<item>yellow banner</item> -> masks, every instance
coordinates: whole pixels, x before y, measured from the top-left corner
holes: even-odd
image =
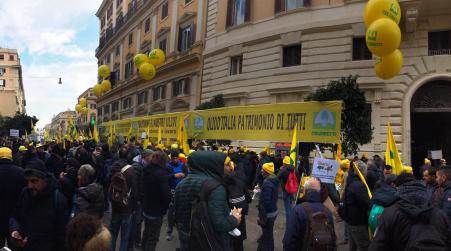
[[[196,139],[220,139],[237,140],[290,142],[293,135],[293,129],[297,123],[297,140],[303,142],[333,143],[340,144],[341,113],[342,105],[341,101],[330,101],[326,102],[310,102],[260,105],[237,107],[231,107],[200,111],[191,112],[190,118],[191,132]]]

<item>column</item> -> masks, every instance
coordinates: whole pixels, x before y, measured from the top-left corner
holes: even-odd
[[[203,23],[203,14],[204,6],[203,8],[204,2],[204,0],[198,0],[197,20],[196,31],[196,37],[195,42],[203,40],[202,39],[202,35],[204,26]]]
[[[176,47],[177,29],[178,7],[178,0],[172,0],[172,9],[171,18],[172,16],[171,22],[170,41],[169,53],[172,53],[176,51]]]

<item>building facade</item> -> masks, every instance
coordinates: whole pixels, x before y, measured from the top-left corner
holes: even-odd
[[[87,130],[88,129],[91,122],[92,121],[96,122],[97,124],[97,98],[94,94],[92,88],[89,88],[83,92],[78,98],[78,103],[81,98],[85,98],[87,103],[88,112],[87,114],[77,113],[76,118],[74,121],[79,129],[83,129]]]
[[[365,44],[365,26],[363,22],[363,10],[367,1],[356,0],[209,0],[208,4],[201,100],[205,101],[217,94],[224,94],[227,106],[304,101],[307,96],[318,88],[326,85],[331,80],[352,75],[359,75],[358,84],[365,93],[368,103],[371,107],[371,119],[374,130],[372,143],[361,147],[362,151],[380,154],[385,151],[387,126],[390,122],[404,162],[419,166],[429,150],[442,150],[444,157],[451,158],[451,131],[445,126],[451,122],[451,7],[448,0],[400,0],[402,19],[400,25],[402,32],[401,50],[404,55],[404,65],[399,75],[387,82],[376,76],[373,69],[374,61]]]
[[[110,79],[112,83],[112,89],[97,100],[98,118],[100,123],[109,121],[153,114],[192,110],[199,104],[201,88],[202,53],[206,7],[206,0],[104,0],[96,14],[100,20],[100,35],[99,46],[96,51],[99,65],[105,64],[109,66],[112,72]],[[166,53],[166,61],[164,65],[157,67],[157,75],[150,82],[140,78],[133,62],[133,57],[139,53],[147,53],[155,48],[161,48]]]
[[[16,49],[12,49],[0,48],[0,116],[6,116],[13,117],[17,112],[22,113],[26,112],[25,108],[26,104],[22,76],[22,70],[19,55]]]
[[[76,118],[76,112],[74,111],[69,110],[67,111],[61,112],[57,115],[53,117],[50,126],[50,132],[49,134],[50,138],[56,138],[58,134],[58,132],[61,132],[61,135],[65,135],[68,133],[68,129],[69,121],[74,122]]]

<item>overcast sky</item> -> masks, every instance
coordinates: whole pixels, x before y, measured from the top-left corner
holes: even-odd
[[[95,13],[103,0],[0,0],[0,47],[17,49],[20,55],[23,71],[23,77],[27,106],[26,105],[27,114],[34,115],[39,118],[38,127],[41,128],[51,121],[52,117],[62,111],[69,109],[74,110],[78,95],[96,83],[97,61],[95,57],[95,49],[98,45],[99,22]],[[62,77],[63,85],[58,85],[58,77]]]

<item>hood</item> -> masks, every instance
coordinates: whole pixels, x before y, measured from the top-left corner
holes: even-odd
[[[188,160],[188,164],[190,168],[204,174],[217,180],[221,181],[224,174],[224,163],[227,156],[223,153],[211,151],[196,151],[189,156]]]
[[[385,207],[387,207],[391,205],[397,200],[396,193],[396,189],[384,183],[382,183],[381,187],[375,190],[373,194],[372,201],[375,204]]]
[[[302,200],[304,202],[316,202],[321,203],[321,199],[320,192],[310,191],[304,195],[304,196]]]
[[[84,187],[80,187],[78,190],[78,193],[83,195],[83,196],[87,198],[91,201],[95,201],[95,200],[103,191],[102,187],[98,184],[94,182]]]
[[[426,189],[424,185],[421,181],[414,180],[409,182],[405,183],[399,187],[398,194],[399,202],[398,202],[400,210],[411,218],[427,217],[427,213],[433,208],[429,204],[428,195],[427,197]]]
[[[279,181],[276,175],[274,174],[272,174],[268,176],[264,179],[269,181],[271,182],[275,185],[277,186],[279,185]]]

